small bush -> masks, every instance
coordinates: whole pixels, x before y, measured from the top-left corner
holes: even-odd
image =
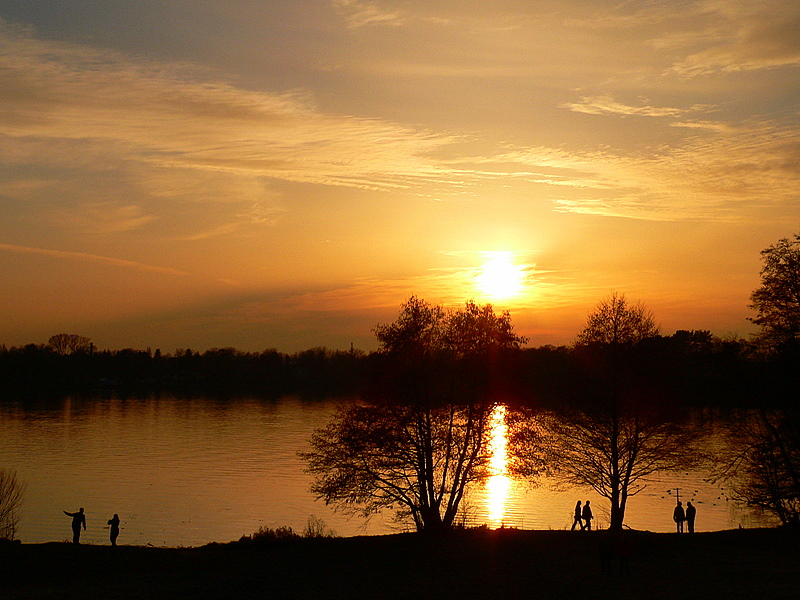
[[[338,537],[335,531],[329,529],[323,520],[319,519],[314,515],[311,515],[308,519],[307,523],[303,531],[303,538],[331,538]]]
[[[295,533],[291,527],[282,526],[274,529],[267,527],[261,527],[249,537],[250,541],[258,543],[267,543],[282,540],[295,539],[301,537]]]
[[[238,541],[241,543],[252,543],[261,545],[304,538],[329,538],[338,537],[334,530],[329,529],[323,521],[312,515],[309,518],[302,534],[295,533],[292,527],[286,526],[276,527],[278,528],[261,527],[255,532],[249,536],[244,536]]]

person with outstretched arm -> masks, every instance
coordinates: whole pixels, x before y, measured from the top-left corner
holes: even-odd
[[[65,511],[63,511],[65,515],[72,517],[73,544],[80,544],[81,526],[85,532],[86,528],[86,520],[83,506],[81,507],[78,512],[72,513]]]

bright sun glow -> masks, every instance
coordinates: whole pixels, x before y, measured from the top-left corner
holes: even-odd
[[[492,252],[486,254],[487,261],[482,267],[480,273],[477,277],[478,285],[483,292],[492,298],[501,300],[514,298],[522,292],[525,275],[525,266],[515,264],[512,260],[512,254],[508,252]]]

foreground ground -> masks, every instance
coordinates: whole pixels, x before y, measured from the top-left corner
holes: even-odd
[[[787,599],[800,597],[800,535],[780,530],[746,530],[678,535],[629,532],[620,540],[599,532],[472,530],[439,537],[404,534],[368,537],[286,540],[269,545],[231,544],[185,549],[164,549],[139,547],[77,546],[61,543],[0,545],[0,599],[136,598],[171,599],[244,598],[295,599],[505,599],[700,599]]]

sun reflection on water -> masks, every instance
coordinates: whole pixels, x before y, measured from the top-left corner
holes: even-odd
[[[498,404],[493,410],[490,423],[491,428],[489,444],[491,455],[490,466],[490,476],[486,484],[487,497],[487,509],[490,525],[502,525],[504,521],[511,487],[511,480],[508,475],[507,466],[508,457],[507,450],[507,426],[505,421],[506,407]]]

